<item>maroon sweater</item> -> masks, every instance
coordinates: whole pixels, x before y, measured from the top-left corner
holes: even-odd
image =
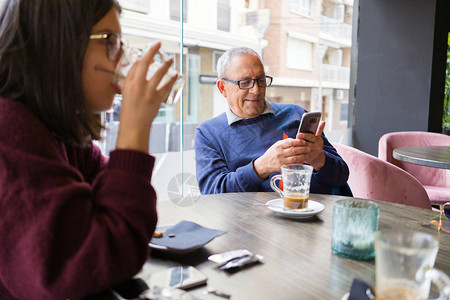
[[[150,183],[155,158],[147,154],[129,150],[118,150],[111,152],[109,161],[102,156],[98,147],[83,148],[72,146],[58,142],[49,130],[23,105],[0,97],[0,299],[76,299],[102,290],[129,279],[140,270],[148,255],[148,243],[154,231],[157,221],[155,192]]]

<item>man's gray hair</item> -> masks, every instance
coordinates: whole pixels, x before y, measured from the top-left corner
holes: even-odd
[[[218,77],[219,80],[225,78],[226,78],[229,65],[230,61],[235,57],[249,54],[256,55],[259,59],[262,65],[263,65],[262,60],[258,53],[255,51],[247,47],[239,47],[237,48],[232,48],[223,53],[221,57],[219,59],[217,63],[217,67]]]

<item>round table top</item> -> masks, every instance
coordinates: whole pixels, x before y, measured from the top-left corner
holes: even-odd
[[[393,150],[393,156],[395,159],[419,165],[445,169],[450,169],[450,146],[416,146],[412,147],[405,147],[397,148]]]

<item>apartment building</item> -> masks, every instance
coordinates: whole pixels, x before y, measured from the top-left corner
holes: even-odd
[[[182,10],[179,0],[120,0],[124,9],[121,17],[124,39],[129,47],[144,48],[147,44],[160,40],[165,51],[175,59],[174,67],[183,73],[186,82],[183,101],[173,107],[162,107],[152,129],[151,146],[152,153],[163,153],[169,151],[180,151],[183,143],[183,150],[193,149],[194,128],[200,123],[223,112],[227,103],[216,88],[216,62],[223,52],[231,47],[248,46],[262,55],[266,69],[266,73],[274,77],[273,86],[267,89],[267,96],[274,102],[296,103],[310,110],[321,111],[327,123],[326,132],[347,128],[347,114],[350,65],[352,0],[184,0]],[[115,139],[110,139],[110,145],[110,149]]]
[[[268,73],[275,77],[273,85],[268,91],[268,95],[272,101],[298,104],[312,111],[321,111],[326,122],[328,131],[347,128],[348,94],[349,87],[352,22],[352,1],[332,0],[317,1],[309,0],[290,0],[288,1],[264,1],[263,7],[270,10],[270,25],[264,37],[268,42],[268,46],[263,49],[263,58]]]
[[[183,74],[185,81],[182,101],[171,107],[161,107],[158,117],[153,123],[150,138],[150,151],[157,159],[152,181],[160,200],[174,199],[189,203],[193,198],[192,191],[196,191],[194,148],[194,132],[198,124],[224,112],[227,103],[216,87],[216,63],[221,54],[229,48],[243,46],[250,47],[260,54],[263,59],[267,74],[274,77],[273,85],[267,89],[267,95],[271,101],[298,104],[310,110],[322,111],[327,124],[325,131],[328,137],[338,140],[347,126],[347,115],[350,61],[352,6],[351,0],[184,0],[182,8],[179,0],[119,0],[123,8],[121,19],[124,41],[130,47],[144,48],[149,43],[160,41],[165,52],[175,59],[174,67]],[[111,111],[103,145],[104,152],[108,153],[114,147],[117,134],[118,122]]]

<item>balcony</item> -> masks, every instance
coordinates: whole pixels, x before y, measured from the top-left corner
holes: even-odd
[[[321,64],[323,65],[320,65],[320,76],[322,81],[336,82],[343,83],[349,83],[350,77],[350,69],[351,68],[332,65]]]
[[[337,4],[344,4],[349,6],[353,6],[354,2],[354,0],[330,0],[330,2]]]
[[[343,22],[339,20],[321,15],[320,18],[320,29],[321,33],[325,33],[331,37],[338,38],[336,39],[348,41],[351,45],[352,31],[352,26]]]

